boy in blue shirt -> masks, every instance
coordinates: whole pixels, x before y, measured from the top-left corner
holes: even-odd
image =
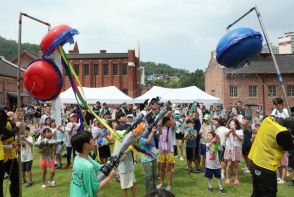
[[[90,132],[82,131],[72,136],[71,143],[74,148],[79,154],[75,158],[72,173],[70,189],[70,197],[78,197],[83,196],[92,197],[96,196],[96,193],[101,189],[116,175],[116,171],[112,170],[106,178],[99,183],[96,176],[100,169],[101,165],[91,158],[89,154],[94,148],[94,141]]]

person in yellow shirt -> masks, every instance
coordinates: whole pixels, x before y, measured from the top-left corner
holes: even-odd
[[[289,151],[289,154],[294,154],[294,146],[291,132],[289,131],[294,131],[294,117],[291,117],[284,119],[271,116],[266,118],[265,118],[261,124],[257,134],[253,143],[248,157],[251,161],[250,166],[250,170],[252,175],[253,181],[253,188],[252,197],[275,197],[277,193],[277,178],[276,171],[282,157],[285,151]]]
[[[19,196],[19,180],[18,165],[16,157],[16,153],[15,149],[16,145],[14,141],[14,137],[16,133],[18,130],[13,121],[14,115],[13,111],[8,115],[2,110],[0,110],[0,138],[1,136],[0,150],[0,196],[3,196],[3,180],[5,172],[8,174],[11,182],[10,187],[10,196],[15,197]]]

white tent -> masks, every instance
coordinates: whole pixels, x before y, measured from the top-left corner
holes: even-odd
[[[207,104],[220,103],[220,98],[212,96],[203,91],[195,86],[193,86],[182,88],[175,88],[177,89],[170,88],[166,88],[155,86],[148,91],[144,94],[139,97],[135,98],[134,101],[136,103],[142,103],[147,99],[153,98],[156,97],[160,97],[160,101],[164,102],[168,100],[175,103],[190,103],[195,101],[200,102]]]
[[[133,98],[130,97],[126,95],[117,88],[114,86],[108,86],[110,87],[91,88],[83,87],[83,91],[85,96],[85,100],[86,100],[88,104],[95,104],[98,100],[102,103],[104,102],[110,104],[120,104],[124,102],[129,103],[133,103]],[[72,88],[70,88],[60,94],[60,97],[61,103],[72,104],[76,104],[77,102],[74,95]]]

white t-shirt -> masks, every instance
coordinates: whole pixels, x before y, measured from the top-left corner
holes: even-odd
[[[72,136],[77,133],[77,131],[79,127],[79,123],[75,123],[78,125],[74,126],[74,127],[70,135],[69,132],[72,128],[73,127],[73,123],[72,122],[68,122],[70,123],[67,123],[65,130],[66,130],[66,137],[65,144],[66,142],[66,147],[72,147],[71,143],[70,141]]]
[[[281,111],[279,111],[279,110],[275,108],[275,110],[274,108],[271,114],[273,116],[285,119],[286,118],[290,117],[289,116],[288,110],[285,108]]]
[[[27,162],[33,160],[33,149],[29,144],[25,143],[25,145],[22,145],[21,148],[21,162]],[[29,136],[25,139],[29,142],[33,144],[33,138],[30,136]]]
[[[238,136],[234,136],[232,133],[228,136],[227,135],[226,142],[226,149],[231,149],[235,146],[240,147],[242,147],[242,141],[238,140],[240,139],[236,137]],[[236,130],[236,134],[240,137],[242,137],[243,139],[244,135],[243,131],[241,128],[240,130]],[[229,130],[225,132],[227,133],[225,134],[228,134]]]
[[[211,143],[206,143],[206,163],[205,161],[206,168],[211,169],[219,169],[221,168],[219,159],[218,154],[217,152],[215,155],[215,159],[213,160],[210,159],[212,150],[210,149],[212,149],[211,145],[212,147]]]
[[[221,146],[225,146],[226,144],[226,134],[229,130],[229,129],[223,126],[221,126],[217,128],[215,132],[220,138],[220,140]]]

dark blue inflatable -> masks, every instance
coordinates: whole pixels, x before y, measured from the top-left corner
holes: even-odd
[[[218,63],[228,68],[235,68],[241,66],[246,62],[250,61],[253,57],[257,55],[261,52],[263,39],[261,34],[249,28],[240,28],[233,30],[224,35],[218,43],[216,50],[216,58]]]

